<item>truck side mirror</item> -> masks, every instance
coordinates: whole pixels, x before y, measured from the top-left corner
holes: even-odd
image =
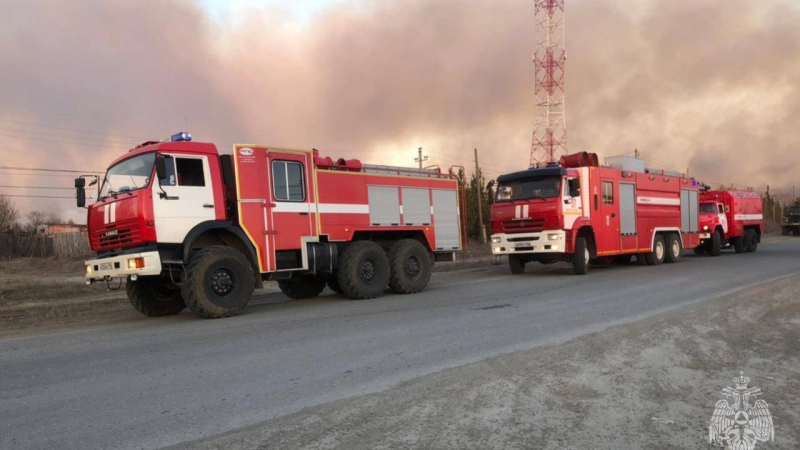
[[[74,187],[76,188],[80,188],[85,187],[85,179],[81,177],[79,177],[74,179]]]
[[[156,174],[159,180],[163,180],[167,178],[165,159],[163,156],[157,156],[156,161],[155,159]]]
[[[487,202],[491,205],[494,201],[494,197],[492,189],[495,183],[495,181],[494,180],[490,180],[487,184],[486,189],[487,198]]]
[[[86,201],[85,188],[81,186],[76,188],[76,195],[77,205],[80,209],[81,208],[85,207]]]

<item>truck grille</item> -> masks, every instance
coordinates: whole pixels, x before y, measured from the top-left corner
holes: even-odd
[[[543,231],[544,227],[544,219],[526,219],[522,220],[518,220],[508,221],[503,222],[503,227],[506,232],[536,232]]]
[[[136,219],[128,221],[121,221],[114,224],[99,228],[91,236],[92,242],[92,246],[98,251],[113,249],[132,245],[139,244],[141,240],[141,234]]]

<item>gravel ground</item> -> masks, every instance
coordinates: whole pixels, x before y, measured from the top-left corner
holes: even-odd
[[[415,379],[387,391],[329,403],[208,440],[188,443],[175,448],[210,449],[569,449],[706,449],[709,421],[716,402],[724,397],[720,393],[742,369],[752,380],[750,385],[760,387],[774,417],[775,443],[758,444],[756,448],[800,449],[800,276],[796,275],[719,299],[581,337],[562,344],[511,353]]]

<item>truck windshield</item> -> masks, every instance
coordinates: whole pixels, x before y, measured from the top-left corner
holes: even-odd
[[[717,213],[716,205],[714,204],[700,204],[699,207],[699,212],[702,213]]]
[[[132,191],[143,188],[149,185],[156,156],[156,153],[147,153],[135,157],[124,160],[109,168],[106,175],[100,191],[100,198],[104,198],[109,196]]]
[[[498,187],[497,192],[496,201],[499,202],[521,200],[541,198],[539,199],[552,198],[559,196],[561,179],[560,177],[547,177],[545,178],[537,178],[517,180],[507,182]]]

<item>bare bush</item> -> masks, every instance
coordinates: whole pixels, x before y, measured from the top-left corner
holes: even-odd
[[[0,231],[4,231],[13,228],[19,218],[19,212],[13,202],[9,197],[0,194]]]

